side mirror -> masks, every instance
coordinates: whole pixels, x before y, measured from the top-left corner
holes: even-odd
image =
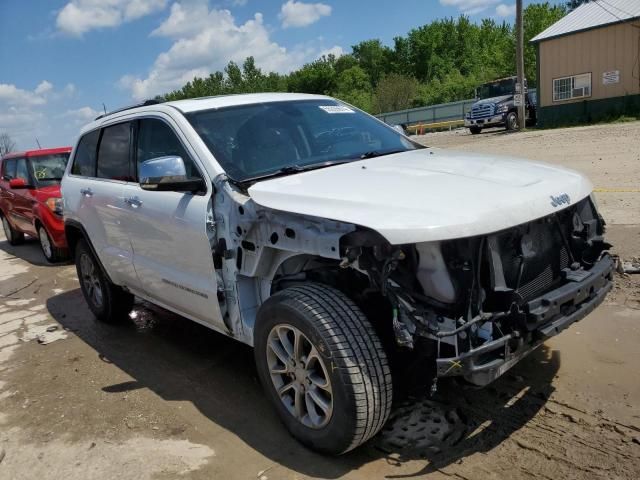
[[[28,184],[24,178],[14,178],[9,181],[9,187],[12,189],[25,189],[32,188],[32,186]]]
[[[200,179],[189,179],[186,174],[186,170],[183,159],[179,156],[165,156],[151,159],[144,161],[139,167],[138,177],[141,188],[145,190],[158,191],[197,192],[205,189],[204,182]]]

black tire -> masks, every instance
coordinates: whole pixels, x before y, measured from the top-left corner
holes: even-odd
[[[518,116],[516,112],[508,112],[507,116],[505,121],[507,130],[512,131],[518,130]]]
[[[133,307],[134,296],[109,281],[99,261],[95,256],[85,240],[81,239],[77,244],[75,250],[75,260],[78,277],[84,297],[89,307],[97,319],[106,323],[117,323],[126,320]],[[89,278],[89,272],[82,262],[90,262],[93,268],[93,278]],[[99,286],[101,290],[100,301],[94,291]]]
[[[388,361],[383,347],[372,326],[356,304],[338,290],[321,284],[308,283],[294,286],[276,293],[263,304],[258,312],[254,334],[254,353],[260,381],[289,432],[299,441],[310,448],[326,454],[342,454],[360,445],[375,435],[383,426],[389,416],[392,400],[392,379]],[[276,326],[295,327],[305,336],[308,343],[316,348],[330,381],[332,413],[323,427],[312,428],[297,419],[287,408],[276,389],[267,358],[267,344],[270,334]],[[309,393],[314,385],[309,383]]]
[[[25,238],[23,233],[18,231],[13,228],[8,220],[4,215],[0,213],[1,220],[3,225],[3,229],[6,237],[10,245],[15,246],[19,245],[24,243]]]
[[[37,228],[38,236],[42,252],[46,260],[50,263],[56,263],[67,259],[68,256],[66,250],[60,249],[56,247],[51,240],[51,238],[44,226],[38,223]]]
[[[480,134],[482,130],[482,128],[478,127],[469,127],[470,132],[474,135]]]

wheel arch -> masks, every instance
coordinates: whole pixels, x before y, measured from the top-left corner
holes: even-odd
[[[109,281],[113,283],[108,271],[104,267],[90,238],[82,224],[74,220],[66,219],[64,226],[65,234],[69,251],[69,254],[72,259],[75,257],[75,252],[77,245],[80,240],[84,240],[88,246],[101,269]]]

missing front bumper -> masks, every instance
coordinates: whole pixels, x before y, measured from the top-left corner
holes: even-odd
[[[437,377],[462,376],[471,383],[481,386],[488,384],[503,374],[547,339],[555,335],[586,316],[602,303],[606,295],[612,289],[612,274],[615,264],[609,255],[604,255],[597,264],[593,266],[588,277],[578,282],[570,282],[531,301],[526,304],[527,328],[524,334],[518,331],[488,342],[476,348],[454,357],[436,359]]]

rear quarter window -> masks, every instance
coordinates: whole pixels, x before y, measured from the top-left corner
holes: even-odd
[[[95,130],[84,135],[80,140],[76,149],[71,173],[75,175],[94,177],[96,174],[96,169],[97,147],[100,131],[101,130]]]

